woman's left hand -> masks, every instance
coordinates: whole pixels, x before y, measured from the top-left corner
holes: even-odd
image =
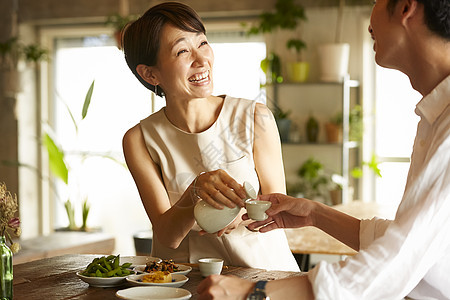
[[[215,208],[222,209],[224,205],[233,209],[236,205],[243,208],[244,204],[243,198],[244,200],[246,196],[244,188],[238,183],[225,171],[221,169],[218,170],[206,172],[199,175],[194,181],[192,186],[193,192],[195,196],[202,199]]]
[[[243,222],[242,217],[242,216],[245,212],[245,210],[241,209],[240,213],[238,215],[233,221],[232,223],[231,223],[226,227],[216,233],[218,237],[222,236],[224,234],[228,234],[232,232],[235,229]],[[200,235],[204,235],[208,233],[202,229],[199,233]]]

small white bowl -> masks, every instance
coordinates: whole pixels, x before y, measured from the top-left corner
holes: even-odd
[[[136,285],[149,286],[155,286],[176,287],[180,287],[185,284],[188,280],[189,278],[184,275],[171,273],[172,278],[172,282],[163,283],[143,282],[142,280],[143,276],[147,275],[149,274],[131,275],[127,276],[126,279],[129,282]]]
[[[202,229],[209,233],[214,233],[219,231],[229,225],[236,218],[239,213],[241,208],[237,204],[234,208],[230,208],[224,205],[223,209],[217,209],[213,207],[204,201],[202,200],[195,205],[194,210],[194,216],[197,223]]]
[[[202,258],[198,260],[199,268],[201,275],[204,277],[215,274],[219,274],[222,272],[223,264],[223,259],[217,258]]]
[[[126,276],[120,277],[110,277],[106,278],[100,277],[92,277],[81,275],[81,272],[77,272],[76,275],[82,280],[87,283],[91,286],[98,287],[108,287],[119,286],[125,283],[126,283]]]

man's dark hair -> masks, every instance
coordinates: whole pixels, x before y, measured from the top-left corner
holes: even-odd
[[[427,26],[431,31],[435,33],[441,37],[450,41],[450,0],[415,0],[424,6],[424,14],[425,22]],[[392,14],[399,0],[389,0],[388,5],[388,11]]]

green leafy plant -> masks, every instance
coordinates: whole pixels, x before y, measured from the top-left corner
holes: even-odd
[[[307,48],[307,44],[302,40],[298,39],[291,39],[287,41],[286,45],[288,49],[294,49],[296,53],[297,57],[297,61],[302,61],[302,51]]]
[[[351,110],[349,116],[349,140],[354,141],[359,141],[359,143],[362,139],[363,133],[363,120],[362,107],[359,105],[355,105]]]
[[[108,16],[105,22],[105,25],[110,26],[114,28],[114,37],[116,40],[117,47],[122,50],[123,43],[122,39],[123,35],[123,30],[127,24],[137,19],[139,17],[135,15],[131,15],[123,16],[119,13],[115,13]]]
[[[322,198],[327,202],[329,198],[329,191],[337,188],[339,186],[332,179],[332,175],[325,171],[325,169],[322,163],[313,157],[309,157],[300,167],[297,172],[298,177],[298,181],[294,183],[289,183],[287,186],[288,194],[296,196],[301,196],[310,199],[314,199],[318,197]]]
[[[264,12],[259,15],[258,22],[254,23],[247,31],[247,35],[254,35],[262,33],[272,33],[275,29],[295,30],[301,22],[307,20],[304,7],[293,0],[277,0],[275,4],[275,10],[270,12]],[[306,49],[306,43],[299,38],[291,38],[286,44],[287,49],[295,49],[300,61],[302,50]],[[269,77],[270,83],[278,83],[282,82],[281,71],[281,66],[279,70],[275,70],[270,74],[266,73]],[[273,58],[274,54],[273,52],[265,59],[265,63],[269,65]],[[248,27],[244,22],[243,26]]]
[[[359,105],[355,105],[351,110],[349,116],[349,141],[356,141],[360,142],[362,140],[363,132],[363,120],[362,107]],[[343,121],[343,117],[342,112],[338,112],[328,120],[331,123],[340,126],[342,126]]]
[[[362,166],[366,166],[371,170],[373,171],[376,176],[381,178],[382,176],[381,171],[379,168],[379,164],[378,157],[374,154],[373,154],[370,161],[366,162],[364,161],[362,162]],[[362,177],[363,175],[363,171],[361,166],[359,166],[353,168],[350,173],[352,177],[358,179]]]
[[[49,132],[45,132],[43,138],[43,143],[47,151],[49,160],[50,170],[54,176],[58,178],[66,185],[68,185],[69,173],[69,168],[66,160],[64,151],[54,140],[50,135]],[[75,219],[75,210],[69,197],[64,203],[64,207],[69,221],[68,230],[77,230]],[[87,115],[93,92],[95,80],[93,80],[86,94],[81,115],[81,122]],[[81,230],[85,230],[89,212],[89,205],[87,199],[84,199],[82,206],[82,225]],[[64,103],[73,123],[77,133],[78,131],[78,124],[74,116],[66,103]]]
[[[343,117],[342,112],[339,112],[334,115],[335,116],[330,117],[329,122],[336,125],[341,126],[343,122]]]
[[[66,159],[66,153],[62,147],[52,137],[50,131],[46,131],[43,136],[43,142],[48,154],[50,170],[53,175],[61,180],[67,187],[69,183],[70,171],[71,170],[68,162]],[[87,230],[87,222],[90,210],[90,206],[87,198],[83,199],[81,206],[82,220],[82,224],[80,228],[76,227],[75,216],[75,210],[71,199],[70,198],[64,201],[64,206],[69,222],[68,230]],[[85,96],[81,113],[81,118],[77,120],[67,104],[62,98],[59,98],[65,106],[68,114],[74,126],[76,134],[78,134],[79,123],[83,121],[87,116],[94,90],[95,80],[93,80]],[[80,155],[83,160],[88,157],[98,157],[107,158],[126,168],[126,165],[115,158],[107,154],[93,154],[81,152],[75,154]]]
[[[0,42],[0,65],[4,68],[11,69],[16,67],[19,60],[23,59],[27,62],[35,62],[44,61],[49,59],[48,53],[49,53],[48,49],[42,47],[38,44],[24,44],[19,41],[18,37],[13,37],[3,42]]]
[[[90,206],[88,202],[87,198],[85,198],[82,204],[82,224],[81,228],[82,230],[86,230],[87,228],[87,221],[90,210]]]
[[[278,104],[274,103],[272,110],[275,120],[288,119],[292,111],[290,110],[283,110]]]
[[[278,28],[285,29],[296,29],[300,21],[307,20],[305,12],[304,7],[295,3],[294,0],[277,0],[274,12],[264,12],[259,15],[259,22],[250,27],[247,33],[251,35],[262,33],[269,33]]]
[[[139,17],[135,15],[131,15],[123,16],[119,13],[115,13],[108,16],[105,22],[105,25],[113,27],[115,31],[120,31],[129,23],[137,19]]]
[[[261,61],[260,66],[262,70],[266,75],[269,81],[269,83],[281,83],[283,82],[283,78],[281,74],[281,60],[279,56],[273,52],[271,52],[266,58]]]

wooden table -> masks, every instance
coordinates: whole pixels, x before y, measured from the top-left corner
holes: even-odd
[[[346,255],[353,255],[357,252],[319,229],[312,227],[303,227],[305,228],[291,229],[285,229],[291,251],[295,254],[323,254]],[[372,202],[353,201],[347,204],[343,204],[332,206],[336,209],[360,219],[369,219],[375,216],[390,219],[394,218],[397,207],[386,205],[382,205]]]
[[[127,283],[119,287],[103,288],[91,287],[76,276],[76,272],[82,270],[96,257],[102,255],[92,255],[70,254],[66,255],[36,260],[28,263],[20,264],[14,266],[14,279],[13,283],[14,291],[14,299],[23,300],[44,299],[48,300],[75,299],[100,299],[104,300],[109,299],[118,299],[115,295],[116,291],[132,286]],[[253,281],[264,280],[270,280],[295,276],[302,274],[296,272],[274,271],[267,271],[259,269],[228,266],[225,266],[221,274],[230,274]],[[198,285],[203,279],[197,267],[194,265],[192,270],[188,275],[189,281],[181,287],[188,290],[193,294],[192,299],[197,299],[198,296],[196,290]]]

